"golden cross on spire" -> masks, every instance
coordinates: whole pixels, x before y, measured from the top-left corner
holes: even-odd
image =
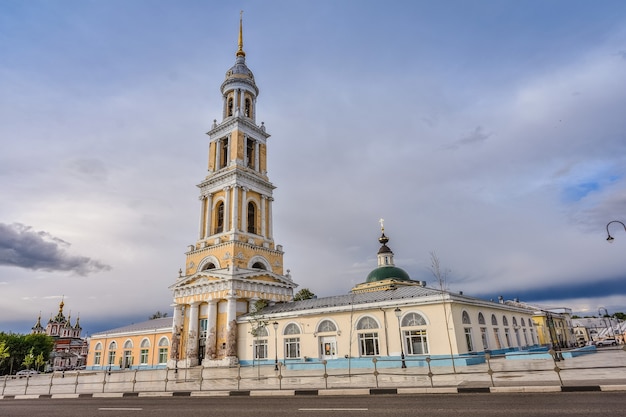
[[[382,218],[380,218],[379,221],[381,227],[381,231],[384,232],[384,219]]]

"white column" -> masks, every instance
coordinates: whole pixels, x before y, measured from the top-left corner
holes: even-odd
[[[242,201],[240,219],[241,217],[241,228],[243,232],[247,232],[247,204],[246,200],[247,196],[247,192],[248,188],[246,187],[242,187]]]
[[[228,111],[227,106],[228,108],[227,95],[226,95],[224,96],[223,97],[223,120],[227,117]]]
[[[180,345],[182,332],[183,320],[183,313],[182,315],[183,305],[177,304],[174,309],[173,319],[172,334],[172,348],[170,352],[170,357],[168,363],[168,367],[176,367],[176,363],[179,359],[181,357],[180,352]],[[154,346],[155,352],[158,347]]]
[[[233,231],[237,231],[238,210],[239,210],[238,194],[239,188],[236,184],[233,187],[233,200],[232,211],[231,215],[232,219],[231,230]]]
[[[267,237],[266,232],[266,206],[267,198],[264,194],[261,197],[261,235],[265,237]]]
[[[239,99],[240,113],[241,115],[245,115],[245,102],[244,104],[245,93],[244,89],[241,89],[240,92],[240,101]]]
[[[210,360],[214,359],[216,357],[217,349],[216,343],[217,339],[217,300],[208,300],[208,306],[207,329],[206,340],[205,359]]]
[[[268,200],[268,238],[272,239],[273,237],[273,223],[272,218],[273,220],[272,213],[272,202],[275,200],[271,197],[269,197]]]
[[[189,317],[187,339],[186,354],[187,362],[188,366],[194,366],[198,364],[198,328],[199,306],[199,302],[195,302],[190,305],[189,313]]]
[[[199,239],[203,239],[206,235],[206,227],[203,227],[203,223],[205,218],[206,218],[205,212],[206,208],[206,196],[200,196],[199,198],[201,201],[201,209],[199,225]]]
[[[237,327],[236,326],[236,312],[237,302],[235,294],[230,294],[227,298],[227,347],[226,356],[229,357],[237,356],[237,338],[236,331],[237,330],[233,331],[233,326]]]
[[[255,161],[254,170],[258,172],[260,171],[260,158],[259,154],[260,146],[259,142],[255,140],[254,144],[255,148]]]
[[[229,188],[228,186],[223,189],[225,193],[226,198],[224,210],[224,224],[223,231],[225,232],[229,230],[230,230],[229,222],[230,214],[230,199],[231,201],[230,186]]]
[[[215,167],[216,171],[220,169],[221,155],[221,139],[217,139],[215,143],[216,143],[216,148],[215,163]]]
[[[206,214],[205,223],[205,229],[204,233],[205,237],[206,237],[210,236],[211,232],[211,218],[212,210],[213,194],[209,194],[206,199],[206,209],[205,216]]]

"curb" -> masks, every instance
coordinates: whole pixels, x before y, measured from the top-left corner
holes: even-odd
[[[211,397],[222,396],[239,397],[243,396],[250,397],[289,396],[336,396],[385,395],[430,394],[506,393],[522,393],[585,392],[605,392],[626,391],[626,385],[584,385],[580,386],[528,386],[506,387],[448,387],[426,388],[373,388],[353,389],[289,390],[267,390],[215,391],[184,391],[162,392],[136,392],[116,393],[46,394],[8,395],[0,396],[0,400],[62,399],[85,398],[171,397]]]

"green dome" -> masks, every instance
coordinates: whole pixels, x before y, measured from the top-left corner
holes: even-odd
[[[371,271],[368,275],[366,281],[367,283],[381,281],[387,279],[395,279],[399,281],[411,281],[411,280],[407,272],[400,268],[393,266],[381,266]]]

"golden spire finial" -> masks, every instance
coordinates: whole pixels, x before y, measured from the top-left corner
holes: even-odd
[[[380,218],[379,221],[381,228],[381,230],[384,234],[384,219],[382,218]]]
[[[242,19],[243,11],[244,10],[240,11],[240,20],[239,31],[238,46],[238,50],[236,54],[236,56],[240,56],[245,57],[245,53],[243,50],[243,38],[242,23]]]

